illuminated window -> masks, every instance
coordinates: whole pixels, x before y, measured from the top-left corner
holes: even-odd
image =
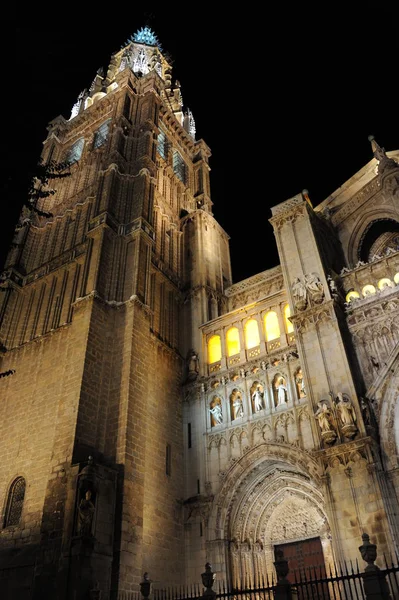
[[[208,342],[208,360],[209,364],[217,362],[221,359],[222,354],[221,349],[221,340],[219,335],[212,335]]]
[[[387,278],[382,278],[378,283],[378,288],[381,290],[385,289],[387,287],[393,287],[393,284],[391,280]]]
[[[362,290],[362,292],[363,296],[367,296],[372,295],[376,293],[376,289],[373,285],[369,284],[365,286],[364,286]]]
[[[226,338],[227,344],[227,353],[229,357],[239,353],[240,351],[240,347],[239,330],[235,327],[231,327],[227,332]]]
[[[395,274],[394,279],[395,284],[399,284],[399,272]]]
[[[167,146],[167,139],[165,133],[161,130],[158,135],[157,142],[158,140],[157,150],[159,154],[162,158],[166,160],[167,156],[168,149]]]
[[[277,314],[273,311],[270,311],[264,316],[266,335],[266,340],[269,341],[276,339],[280,337],[280,331]]]
[[[289,321],[290,313],[290,308],[288,304],[284,306],[284,316],[286,332],[288,333],[292,333],[294,330],[293,322]]]
[[[349,302],[356,299],[360,298],[360,294],[357,292],[353,290],[350,290],[346,296],[346,302]]]
[[[245,326],[245,330],[246,348],[249,349],[253,348],[259,345],[260,341],[258,325],[257,321],[254,319],[250,319]]]
[[[75,142],[71,147],[69,150],[66,161],[68,164],[72,164],[80,160],[80,159],[82,155],[84,144],[84,140],[85,139],[81,138]]]
[[[173,157],[173,170],[174,172],[181,181],[185,184],[187,180],[187,167],[182,157],[179,152],[175,151],[174,150]]]
[[[94,149],[101,147],[106,141],[108,137],[110,124],[111,120],[109,119],[98,128],[95,134],[94,141]]]
[[[14,526],[18,526],[21,518],[25,494],[26,484],[24,477],[18,477],[11,485],[8,497],[4,525],[4,527]]]

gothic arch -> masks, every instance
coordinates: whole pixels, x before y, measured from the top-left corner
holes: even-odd
[[[234,540],[234,544],[227,549],[226,564],[231,573],[233,583],[239,583],[245,575],[251,584],[256,584],[259,573],[272,568],[274,544],[313,537],[325,538],[329,529],[322,492],[320,467],[308,453],[299,448],[271,442],[259,445],[234,462],[226,474],[221,490],[215,499],[210,522],[210,534],[215,535],[215,539]],[[327,560],[331,560],[331,543],[325,555]]]
[[[348,244],[347,256],[350,266],[354,267],[361,257],[362,246],[366,236],[375,223],[382,221],[386,221],[387,223],[396,224],[399,232],[399,225],[396,212],[388,208],[384,207],[383,211],[380,209],[376,209],[369,211],[359,216],[353,228]]]

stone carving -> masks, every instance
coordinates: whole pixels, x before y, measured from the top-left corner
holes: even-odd
[[[92,523],[94,515],[95,507],[91,499],[92,493],[89,489],[85,494],[85,498],[81,498],[78,508],[77,523],[77,532],[79,536],[86,537],[92,537]]]
[[[196,379],[198,377],[199,369],[199,359],[198,355],[194,350],[190,350],[188,353],[187,358],[187,371],[188,369],[187,379],[188,381],[192,381]]]
[[[285,379],[282,377],[278,377],[275,383],[276,406],[282,406],[287,403],[287,389]]]
[[[262,392],[260,384],[258,384],[255,390],[252,395],[252,399],[254,404],[254,412],[258,412],[264,408],[263,403],[263,392]]]
[[[223,423],[223,416],[221,403],[220,398],[215,398],[212,402],[209,411],[211,414],[211,426],[214,426]]]
[[[242,417],[244,414],[243,408],[242,395],[240,391],[236,387],[232,392],[230,397],[231,407],[231,416],[232,420]]]
[[[327,275],[327,279],[332,298],[336,300],[339,298],[339,294],[337,285],[335,281],[331,276],[332,275]]]
[[[324,289],[322,284],[317,274],[315,273],[310,273],[305,275],[305,283],[310,299],[312,303],[319,304],[323,301],[324,297]]]
[[[297,277],[293,280],[292,286],[292,291],[295,308],[299,311],[305,310],[307,303],[307,292],[305,284]]]
[[[300,399],[306,396],[306,392],[304,380],[302,370],[303,369],[299,368],[296,373],[295,376],[295,381],[297,389],[297,393],[298,399]]]
[[[315,414],[315,418],[317,419],[321,432],[322,439],[328,444],[330,444],[334,442],[337,436],[332,424],[332,414],[326,402],[324,401],[318,403],[318,408]]]
[[[357,428],[355,424],[356,420],[356,416],[354,408],[349,398],[343,396],[342,392],[338,392],[336,399],[336,406],[338,415],[340,419],[343,433],[346,437],[351,438],[357,433]]]

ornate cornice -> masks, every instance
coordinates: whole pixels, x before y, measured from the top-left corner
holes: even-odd
[[[304,311],[291,316],[290,319],[296,327],[298,332],[302,333],[309,329],[318,325],[324,322],[333,321],[337,320],[334,307],[334,301],[330,300],[323,303],[323,304],[314,306]]]

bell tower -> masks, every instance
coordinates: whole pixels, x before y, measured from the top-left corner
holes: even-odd
[[[23,548],[29,563],[8,589],[18,590],[33,581],[33,598],[85,598],[91,590],[117,593],[135,591],[144,571],[154,572],[166,584],[180,583],[183,536],[183,417],[180,387],[188,372],[184,362],[190,349],[195,348],[201,365],[201,343],[196,329],[205,320],[223,310],[222,288],[231,281],[228,239],[213,217],[209,181],[209,149],[203,140],[197,141],[193,113],[184,107],[180,82],[173,82],[171,66],[155,34],[145,26],[130,38],[119,52],[113,53],[107,70],[98,69],[90,86],[79,94],[69,119],[60,116],[50,121],[41,159],[44,164],[66,163],[64,178],[47,183],[52,192],[37,205],[41,213],[24,210],[6,263],[0,309],[1,371],[15,370],[14,375],[1,380],[2,418],[0,488],[6,491],[0,500],[4,526],[0,531],[0,544],[5,553]],[[21,477],[26,485],[20,516],[11,527],[7,526],[7,500]]]

